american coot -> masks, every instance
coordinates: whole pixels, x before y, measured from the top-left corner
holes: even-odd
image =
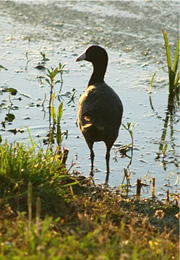
[[[108,181],[110,168],[109,168],[110,150],[118,135],[119,130],[121,122],[123,112],[123,108],[121,100],[111,87],[108,86],[104,81],[104,77],[106,70],[108,62],[108,57],[107,53],[105,49],[97,45],[93,45],[86,49],[84,53],[79,56],[75,61],[80,61],[85,60],[91,62],[93,65],[93,72],[89,81],[88,85],[84,94],[80,97],[78,107],[78,124],[83,135],[90,150],[91,164],[91,172],[93,175],[94,157],[93,146],[94,142],[104,141],[106,148],[106,170],[107,168],[106,182]]]

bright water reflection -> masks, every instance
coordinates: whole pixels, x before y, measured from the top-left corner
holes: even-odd
[[[79,42],[66,40],[59,42],[55,37],[52,41],[40,39],[37,42],[25,36],[27,31],[33,31],[32,26],[25,25],[25,29],[21,30],[21,24],[17,23],[16,27],[9,16],[3,21],[4,29],[0,37],[1,43],[0,49],[1,59],[1,64],[9,70],[1,69],[0,74],[1,83],[0,87],[2,91],[5,87],[18,89],[18,93],[9,100],[9,94],[1,91],[0,123],[4,121],[8,114],[13,114],[16,118],[11,122],[7,122],[4,128],[2,123],[0,133],[3,139],[7,138],[9,142],[18,141],[29,142],[29,137],[25,127],[28,126],[34,139],[37,144],[42,143],[48,132],[49,123],[48,108],[49,88],[45,80],[46,71],[34,68],[42,58],[39,52],[43,52],[49,60],[45,65],[48,68],[58,66],[59,62],[66,65],[67,71],[63,74],[62,99],[64,106],[63,116],[61,124],[62,131],[66,132],[66,136],[63,141],[63,146],[69,148],[68,166],[70,166],[72,161],[76,163],[73,169],[79,171],[88,177],[90,169],[89,151],[87,146],[81,135],[76,123],[76,110],[78,99],[86,86],[92,70],[91,65],[86,63],[79,64],[75,63],[76,56],[84,50],[84,45],[79,46]],[[120,96],[124,106],[124,115],[123,122],[125,125],[130,122],[136,125],[133,129],[134,145],[134,151],[132,163],[130,166],[131,174],[130,182],[133,186],[131,190],[135,192],[135,185],[137,178],[141,178],[148,185],[152,177],[156,177],[156,195],[161,196],[165,196],[165,192],[168,188],[172,192],[176,192],[178,188],[177,184],[178,172],[178,155],[179,143],[178,139],[179,135],[178,123],[179,118],[177,112],[173,117],[168,114],[166,110],[167,100],[168,79],[166,71],[161,71],[157,76],[155,82],[156,87],[153,92],[152,99],[155,112],[152,109],[149,103],[149,83],[152,75],[157,69],[157,65],[153,65],[148,62],[143,62],[130,53],[125,52],[120,49],[115,51],[107,47],[110,60],[106,76],[106,81]],[[123,127],[121,127],[119,136],[114,147],[111,152],[111,163],[110,161],[111,172],[109,182],[110,186],[120,186],[124,177],[124,168],[126,168],[130,159],[121,155],[119,151],[119,144],[126,145],[132,142],[128,133]],[[96,183],[103,183],[105,179],[105,151],[103,143],[96,143],[94,147],[95,155],[95,177]],[[157,153],[162,150],[163,144],[167,144],[166,156],[157,158]],[[145,197],[151,195],[151,188],[147,186],[143,188]],[[74,102],[69,102],[75,88],[75,95]],[[13,129],[19,129],[16,135],[9,131]],[[47,33],[41,26],[37,27],[37,32],[44,30]],[[44,101],[45,111],[43,110],[42,103]],[[60,87],[57,87],[57,96]],[[5,34],[8,28],[9,34]],[[58,98],[55,105],[58,106]]]

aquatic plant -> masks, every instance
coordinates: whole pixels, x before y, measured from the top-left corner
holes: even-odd
[[[130,168],[130,166],[132,163],[133,158],[134,142],[133,131],[133,127],[135,127],[135,124],[128,122],[127,121],[127,125],[123,124],[121,125],[123,126],[125,130],[127,130],[129,134],[131,139],[131,143],[120,148],[120,152],[129,158],[130,158],[130,160],[127,166],[127,167],[124,168],[124,176],[122,182],[120,186],[126,193],[127,196],[128,194],[128,193],[130,185],[130,179],[132,172]],[[128,150],[131,150],[131,156],[128,156],[127,153]],[[125,178],[126,180],[126,184],[124,184]]]
[[[74,88],[73,87],[72,92],[70,96],[70,99],[67,104],[69,105],[70,104],[75,102],[75,99],[77,90]]]
[[[56,93],[55,95],[54,89],[57,84],[62,84],[62,69],[63,67],[61,63],[59,63],[59,66],[55,68],[47,69],[47,76],[45,80],[49,84],[50,88],[49,107],[49,139],[48,137],[49,143],[53,144],[54,143],[54,139],[55,133],[56,135],[56,140],[58,145],[60,146],[62,142],[62,135],[61,131],[60,122],[62,117],[63,107],[63,102],[60,102],[56,113],[55,101]],[[59,79],[57,80],[56,78],[59,73],[60,75],[60,81]],[[56,130],[56,134],[55,131],[55,129]],[[61,88],[62,90],[62,85]]]
[[[30,59],[29,58],[29,53],[30,52],[26,51],[25,56],[26,56],[26,60],[25,71],[27,71],[29,62],[32,60]]]
[[[44,62],[44,65],[46,61],[49,61],[49,59],[47,58],[45,53],[44,52],[40,52],[40,54],[42,58],[42,62]]]
[[[127,130],[129,134],[131,139],[131,143],[127,145],[126,144],[126,149],[124,150],[129,151],[127,150],[131,149],[131,157],[130,157],[131,159],[127,167],[128,169],[130,165],[131,165],[133,156],[134,142],[133,133],[133,129],[135,126],[136,125],[130,122],[127,122],[127,125],[123,124],[122,125],[125,129],[126,130]]]
[[[164,29],[163,34],[165,43],[166,51],[167,62],[169,78],[169,97],[168,101],[169,107],[168,107],[171,112],[173,111],[174,107],[174,103],[176,100],[179,101],[179,92],[180,88],[179,84],[180,76],[180,69],[178,72],[178,60],[180,44],[180,38],[179,36],[178,41],[176,46],[176,50],[175,52],[173,66],[171,65],[171,61],[170,48],[167,33]]]
[[[45,53],[41,52],[40,53],[41,57],[42,57],[41,61],[39,61],[37,65],[35,67],[36,69],[41,70],[45,70],[46,69],[45,65],[47,60],[48,61],[50,60],[47,58]]]
[[[15,115],[11,112],[11,109],[14,109],[12,100],[11,96],[15,96],[17,93],[18,92],[17,89],[13,88],[9,88],[5,87],[7,88],[0,88],[0,94],[6,93],[10,94],[8,95],[9,99],[9,105],[7,105],[3,106],[3,102],[1,105],[0,103],[0,107],[6,109],[7,111],[6,115],[5,116],[4,120],[1,121],[1,124],[3,128],[6,128],[6,123],[11,122],[15,119]]]
[[[7,68],[2,65],[0,65],[0,72],[1,70],[1,69],[8,70]]]
[[[168,72],[169,79],[168,98],[168,111],[172,114],[174,113],[176,105],[179,101],[179,96],[180,86],[179,82],[180,78],[180,69],[178,72],[178,63],[180,44],[180,37],[178,37],[178,39],[175,52],[173,63],[173,65],[172,66],[170,48],[167,33],[164,29],[163,34],[165,45],[166,53]],[[151,108],[155,111],[154,106],[153,108],[151,93],[152,95],[152,90],[154,79],[157,73],[160,69],[164,68],[164,65],[163,67],[157,70],[153,75],[151,79],[149,87],[150,93],[150,102]]]
[[[169,43],[167,33],[164,29],[163,34],[165,44],[167,63],[169,80],[168,97],[167,108],[165,118],[159,115],[159,114],[155,109],[153,105],[152,98],[152,91],[154,79],[158,71],[164,67],[158,69],[153,75],[150,82],[149,89],[149,97],[150,105],[155,114],[156,114],[157,118],[163,121],[163,125],[162,132],[160,139],[159,150],[156,155],[156,159],[162,159],[162,164],[164,168],[165,171],[167,162],[165,158],[168,152],[168,144],[166,140],[167,130],[169,125],[170,131],[170,136],[172,144],[172,146],[171,144],[173,151],[175,146],[173,141],[173,137],[174,129],[173,131],[174,117],[176,112],[176,108],[179,104],[179,98],[180,82],[179,84],[180,76],[180,69],[178,72],[178,60],[180,45],[180,36],[178,39],[175,52],[173,63],[173,65],[171,61],[171,56]],[[174,155],[174,163],[177,168],[178,166],[178,161],[176,157]]]
[[[58,71],[60,74],[60,86],[59,93],[63,92],[62,91],[63,81],[64,83],[63,78],[63,74],[65,70],[64,71],[65,65],[66,64],[59,63],[58,70]]]
[[[129,161],[127,165],[124,169],[124,174],[122,182],[120,185],[121,194],[125,194],[127,197],[128,195],[130,185],[130,179],[132,172],[131,168],[130,170],[130,165],[132,164],[133,156],[134,145],[133,128],[134,128],[136,124],[129,122],[127,122],[125,126],[125,124],[122,124],[123,128],[127,131],[130,136],[131,142],[128,144],[115,144],[115,155],[114,159],[117,163],[117,153],[120,153],[120,157],[126,157],[130,160]],[[130,150],[131,154],[129,155],[128,153]],[[126,184],[125,182],[126,179]]]

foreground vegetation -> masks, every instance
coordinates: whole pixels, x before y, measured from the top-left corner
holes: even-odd
[[[124,198],[119,194],[111,191],[106,187],[96,187],[91,183],[91,179],[85,178],[81,176],[75,171],[71,176],[65,166],[65,151],[61,151],[58,146],[55,152],[51,149],[44,150],[36,147],[32,141],[32,147],[27,147],[23,144],[17,143],[11,146],[7,143],[1,144],[0,149],[0,206],[1,210],[0,219],[0,259],[100,259],[178,259],[178,207],[175,205],[167,205],[157,201],[146,200],[136,201],[132,199]]]

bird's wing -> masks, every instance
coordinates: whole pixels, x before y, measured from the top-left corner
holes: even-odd
[[[120,114],[122,109],[121,108],[122,104],[119,98],[113,90],[108,87],[97,88],[92,86],[89,90],[85,92],[83,96],[81,96],[79,103],[79,118],[81,122],[81,124],[85,126],[83,127],[88,127],[92,125],[93,125],[99,130],[104,130],[104,128],[108,125],[112,125],[114,121],[119,121],[118,125],[119,124],[120,124],[121,119],[121,115]]]

